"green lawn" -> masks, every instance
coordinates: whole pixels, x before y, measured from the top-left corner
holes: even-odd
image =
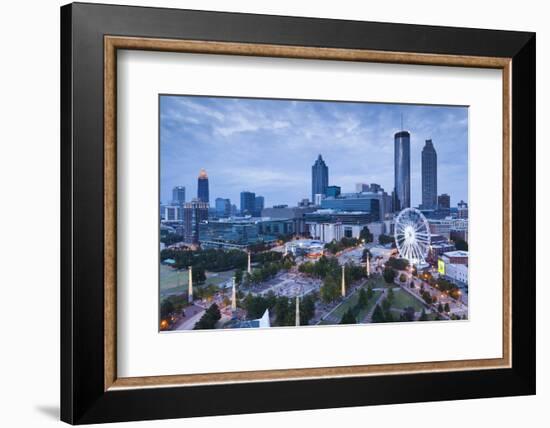
[[[358,292],[356,292],[347,300],[335,309],[332,313],[332,315],[336,316],[340,320],[343,315],[349,308],[353,308],[357,303],[358,299]]]
[[[184,270],[178,271],[168,266],[161,264],[160,267],[160,290],[161,296],[171,294],[187,291],[188,281],[188,273]]]
[[[332,313],[332,315],[339,319],[340,319],[347,310],[351,308],[354,308],[358,301],[359,291],[358,289],[351,297],[335,309]],[[381,291],[374,291],[373,296],[368,302],[366,307],[358,313],[357,318],[360,322],[365,316],[374,306],[381,294]],[[333,325],[334,323],[328,320],[323,320],[319,325]]]
[[[373,296],[368,302],[366,308],[362,309],[359,313],[357,317],[358,321],[361,322],[369,311],[373,308],[376,303],[382,292],[380,291],[374,291]]]
[[[391,308],[401,310],[405,309],[407,307],[413,307],[416,312],[421,311],[424,307],[422,303],[407,292],[403,290],[394,290],[394,301]]]
[[[220,284],[229,280],[234,276],[234,270],[228,270],[230,271],[216,272],[208,272],[206,273],[207,279],[205,283],[208,284],[220,285]]]
[[[367,282],[366,286],[370,285],[374,288],[385,288],[398,287],[398,285],[396,284],[392,284],[386,283],[384,279],[381,277],[372,277],[367,280]]]
[[[160,291],[161,297],[166,295],[186,292],[188,285],[188,271],[186,270],[177,271],[171,267],[161,264],[160,267]],[[234,275],[234,270],[228,270],[230,271],[218,272],[206,272],[207,279],[205,284],[210,284],[219,285],[226,281]]]

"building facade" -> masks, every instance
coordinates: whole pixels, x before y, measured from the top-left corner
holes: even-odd
[[[394,173],[395,193],[394,210],[401,210],[410,207],[410,134],[406,131],[400,131],[395,134],[394,139]]]
[[[175,222],[182,221],[183,219],[183,211],[182,207],[174,205],[169,205],[171,206],[165,206],[164,209],[164,213],[163,217],[164,221],[171,222]]]
[[[294,225],[295,234],[308,235],[308,229],[305,220],[306,214],[316,211],[314,207],[307,206],[289,207],[285,205],[280,206],[276,206],[269,208],[264,208],[261,213],[262,218],[281,219],[289,219],[293,221]]]
[[[341,188],[342,187],[333,185],[327,187],[326,194],[327,197],[332,197],[336,198],[336,197],[340,196],[341,192]]]
[[[254,192],[244,191],[240,193],[240,210],[242,215],[254,215],[255,211],[256,201],[256,196]]]
[[[333,240],[340,241],[344,235],[344,231],[342,223],[309,223],[310,234],[312,238],[326,243],[332,242]]]
[[[200,230],[199,226],[202,221],[208,220],[208,216],[209,204],[200,200],[194,199],[193,201],[185,203],[183,207],[184,237],[185,242],[194,244],[198,244],[200,240]]]
[[[215,205],[216,215],[220,217],[229,217],[231,214],[231,204],[230,199],[224,198],[216,198],[215,203]]]
[[[205,169],[201,169],[198,177],[197,198],[200,202],[209,203],[209,185],[208,176]]]
[[[457,208],[458,210],[457,212],[458,218],[464,219],[468,219],[468,204],[462,200],[457,204]]]
[[[345,193],[336,198],[328,197],[322,200],[320,205],[322,209],[330,209],[342,211],[360,211],[370,213],[370,221],[379,221],[384,219],[386,211],[387,194],[383,193],[378,193],[366,192],[364,193]]]
[[[422,151],[422,163],[421,167],[422,171],[422,209],[437,209],[437,154],[431,139],[425,141],[425,145]]]
[[[259,241],[259,230],[258,223],[249,219],[221,219],[219,220],[212,220],[202,221],[199,225],[201,246],[205,248],[243,248]]]
[[[322,158],[320,153],[317,159],[312,167],[312,196],[311,200],[316,202],[316,195],[326,195],[329,179],[329,172],[328,167]]]
[[[181,205],[186,202],[185,201],[186,194],[186,190],[184,186],[175,186],[172,191],[172,205]]]
[[[441,210],[448,210],[450,211],[451,202],[450,201],[450,195],[446,194],[442,194],[438,196],[438,209]]]
[[[256,196],[255,199],[254,212],[254,216],[261,216],[261,213],[264,208],[265,202],[265,198],[262,196]]]

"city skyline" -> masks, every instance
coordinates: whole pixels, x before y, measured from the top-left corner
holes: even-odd
[[[451,107],[315,101],[297,101],[183,96],[162,96],[160,106],[161,130],[161,201],[169,204],[174,186],[185,186],[188,201],[197,196],[197,175],[203,167],[207,172],[210,184],[210,201],[220,198],[229,198],[232,204],[238,204],[241,192],[248,191],[265,196],[265,207],[281,204],[295,205],[300,200],[311,197],[311,168],[320,153],[329,168],[329,185],[341,187],[343,193],[354,192],[356,183],[377,182],[390,194],[394,187],[394,134],[399,132],[402,114],[405,128],[410,132],[411,184],[411,206],[418,206],[422,201],[421,168],[421,152],[426,140],[431,139],[438,153],[438,192],[450,194],[453,206],[460,200],[468,201],[467,184],[467,122],[468,112],[466,107]]]

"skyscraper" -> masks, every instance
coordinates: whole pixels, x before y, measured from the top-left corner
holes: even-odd
[[[394,171],[395,193],[396,202],[398,206],[393,209],[398,210],[410,207],[410,134],[406,131],[400,131],[395,134],[394,139]]]
[[[438,209],[441,210],[450,210],[450,196],[447,194],[442,194],[438,196]]]
[[[315,201],[315,195],[318,194],[326,195],[326,191],[328,186],[329,179],[329,175],[328,168],[322,157],[320,153],[317,159],[312,167],[312,201]]]
[[[231,215],[231,204],[230,199],[224,198],[216,198],[215,203],[216,212],[218,216],[223,217],[227,217]]]
[[[425,141],[425,145],[422,151],[422,209],[437,209],[437,154],[431,139]]]
[[[198,200],[204,202],[209,203],[209,185],[208,176],[205,170],[206,169],[201,169],[198,178],[197,196]]]
[[[255,202],[254,215],[257,216],[261,216],[261,213],[264,208],[265,202],[265,200],[263,196],[256,196],[255,198]]]
[[[186,202],[185,201],[185,194],[186,190],[184,186],[175,186],[172,191],[172,204],[175,205],[181,205]]]
[[[244,191],[240,193],[240,209],[242,215],[253,215],[255,211],[255,204],[256,196],[254,192]]]
[[[370,191],[370,187],[369,184],[363,183],[357,183],[355,184],[356,188],[356,191],[357,193],[368,192]]]
[[[184,204],[183,207],[184,233],[184,239],[186,242],[195,244],[199,243],[199,224],[204,220],[208,219],[209,204],[195,199],[191,200],[193,201]]]

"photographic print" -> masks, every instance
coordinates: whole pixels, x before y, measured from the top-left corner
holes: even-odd
[[[168,331],[319,326],[328,325],[468,320],[468,107],[317,100],[271,99],[160,94],[159,101],[160,200],[159,225],[159,330]]]

